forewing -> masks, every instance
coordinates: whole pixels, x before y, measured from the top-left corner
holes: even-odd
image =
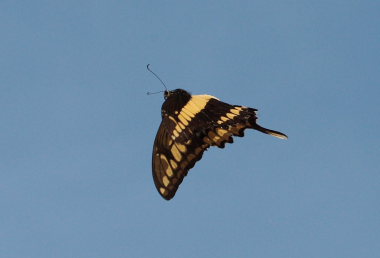
[[[191,130],[187,128],[181,132],[181,136],[176,137],[177,134],[173,134],[176,124],[168,118],[164,118],[157,133],[153,149],[152,166],[153,178],[157,189],[163,198],[169,200],[173,198],[179,186],[190,169],[194,166],[197,161],[201,159],[204,151],[209,145],[204,143],[198,138],[191,134]]]

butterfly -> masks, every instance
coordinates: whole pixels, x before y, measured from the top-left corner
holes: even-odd
[[[209,95],[192,95],[188,92],[182,89],[176,89],[171,91],[165,90],[164,95],[165,100],[161,110],[162,120],[155,138],[152,157],[152,172],[155,185],[159,193],[164,199],[169,200],[173,198],[182,182],[190,169],[194,167],[195,163],[201,159],[205,150],[212,146],[224,148],[226,143],[233,143],[233,136],[243,137],[245,129],[250,128],[283,139],[287,139],[286,135],[280,132],[264,128],[257,124],[257,109],[238,105],[231,105],[221,101],[216,97]]]

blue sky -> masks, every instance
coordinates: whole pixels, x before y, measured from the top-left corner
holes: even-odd
[[[379,115],[380,79],[380,1],[55,1],[4,1],[0,2],[0,197],[0,257],[100,257],[301,257],[380,257],[380,165]],[[145,92],[161,90],[162,86],[145,68],[149,62],[170,89],[183,88],[194,94],[211,94],[229,103],[259,108],[260,125],[287,133],[290,140],[284,141],[253,131],[223,149],[210,149],[190,172],[173,200],[167,202],[156,193],[151,174],[151,149],[160,120],[162,95],[147,96]]]

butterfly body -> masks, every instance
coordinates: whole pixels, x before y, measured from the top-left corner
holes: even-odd
[[[226,143],[233,143],[233,136],[243,137],[245,128],[254,129],[284,139],[288,138],[285,134],[261,127],[256,122],[257,118],[256,114],[257,110],[252,108],[225,103],[210,95],[193,95],[182,89],[178,89],[171,91],[164,91],[165,100],[162,106],[162,120],[156,136],[153,149],[152,166],[153,177],[157,190],[164,199],[169,200],[173,198],[179,186],[188,172],[202,157],[204,151],[211,146],[216,146],[220,148],[224,148]]]

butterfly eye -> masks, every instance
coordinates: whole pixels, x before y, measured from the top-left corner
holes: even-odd
[[[166,100],[169,95],[170,94],[169,91],[165,90],[164,93],[164,100],[165,98]]]

